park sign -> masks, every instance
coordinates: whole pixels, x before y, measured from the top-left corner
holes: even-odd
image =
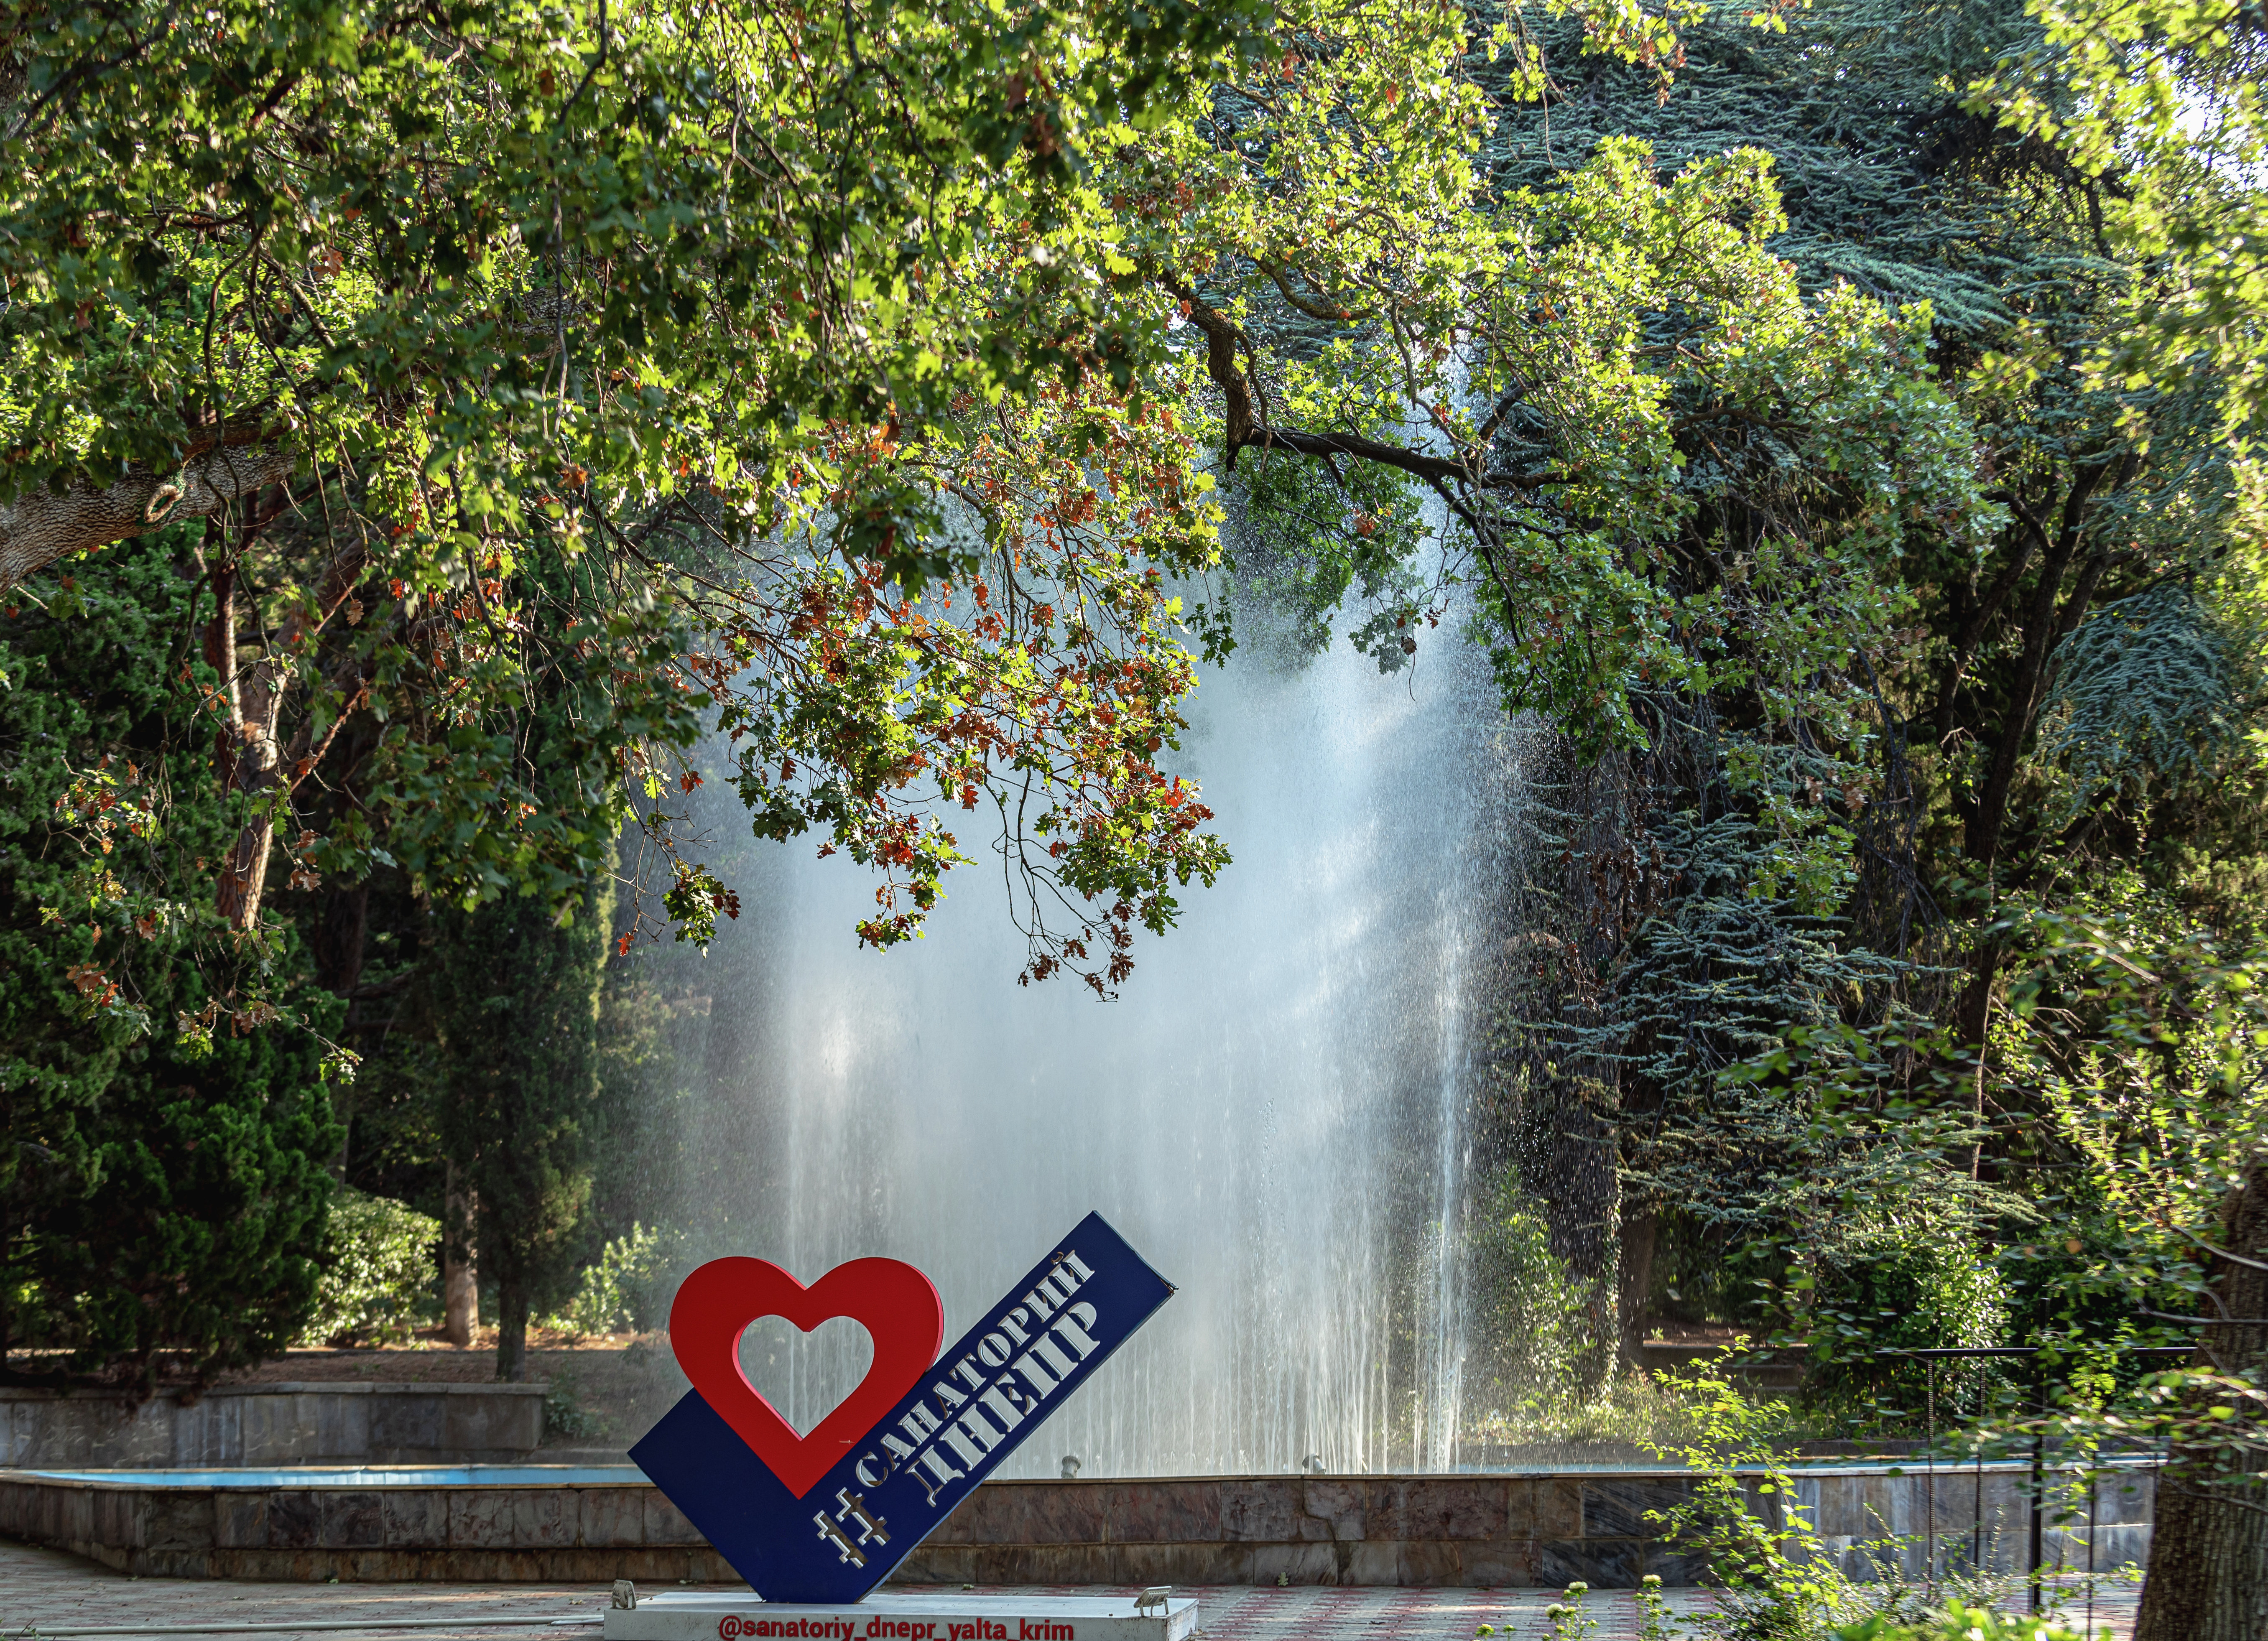
[[[1174,1291],[1098,1214],[1090,1213],[954,1344],[941,1353],[943,1306],[930,1278],[906,1262],[869,1257],[836,1267],[807,1287],[778,1266],[755,1258],[723,1258],[697,1268],[679,1288],[670,1315],[671,1345],[693,1387],[630,1451],[630,1456],[765,1602],[806,1607],[795,1620],[820,1636],[818,1607],[860,1601]],[[736,1352],[747,1326],[776,1314],[806,1332],[838,1315],[862,1323],[873,1341],[873,1361],[864,1381],[806,1435],[799,1435],[746,1380]]]

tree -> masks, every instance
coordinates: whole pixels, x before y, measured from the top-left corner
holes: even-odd
[[[2262,251],[2268,207],[2259,167],[2268,151],[2268,128],[2256,92],[2268,54],[2258,18],[2242,5],[2165,4],[2165,0],[2041,0],[2033,9],[2044,35],[2030,51],[1974,88],[1975,99],[2026,133],[2055,143],[2073,167],[2100,186],[2102,230],[2142,274],[2130,288],[2119,323],[2087,360],[2095,379],[2132,386],[2170,380],[2199,370],[2210,372],[2224,430],[2250,447],[2268,411],[2268,359],[2257,319],[2268,292],[2268,262]]]
[[[2260,180],[2264,130],[2257,92],[2264,43],[2257,18],[2242,7],[2080,2],[2041,4],[2043,48],[1979,92],[2005,99],[2015,124],[2062,145],[2108,196],[2105,230],[2142,271],[2129,288],[2123,319],[2083,362],[2095,379],[2133,387],[2185,378],[2205,379],[2235,458],[2234,480],[2257,514],[2261,478],[2254,453],[2268,404],[2268,354],[2259,321],[2268,287],[2262,251],[2268,195]],[[2186,587],[2161,587],[2131,601],[2096,652],[2073,713],[2127,759],[2124,769],[2163,789],[2196,772],[2200,752],[2224,753],[2247,706],[2240,658],[2258,637],[2229,620],[2228,577],[2191,575]],[[2257,1632],[2264,1545],[2257,1448],[2232,1461],[2228,1443],[2206,1437],[2179,1449],[2169,1501],[2161,1508],[2136,1634],[2151,1641],[2192,1636],[2220,1640]],[[2257,1156],[2229,1197],[2220,1236],[2222,1270],[2198,1365],[2240,1377],[2235,1390],[2207,1388],[2207,1402],[2228,1399],[2231,1415],[2256,1423],[2263,1335],[2219,1319],[2262,1315],[2267,1295],[2242,1249],[2258,1250],[2264,1188]],[[2239,599],[2258,583],[2239,570]]]
[[[1726,100],[1784,109],[1793,88],[1840,82],[1817,32],[1789,41],[1734,21],[1712,26],[1661,104],[1660,62],[1587,61],[1581,102],[1549,78],[1534,37],[1499,34],[1493,57],[1460,17],[1405,22],[1388,42],[1300,39],[1130,166],[1123,197],[1151,230],[1152,274],[1177,292],[1222,400],[1226,464],[1267,541],[1270,575],[1321,609],[1360,589],[1352,641],[1398,667],[1468,582],[1507,706],[1563,725],[1581,772],[1564,798],[1565,869],[1543,868],[1562,909],[1522,987],[1524,1019],[1550,1039],[1521,1085],[1535,1136],[1521,1171],[1553,1197],[1553,1251],[1582,1281],[1642,1280],[1641,1240],[1660,1198],[1620,1195],[1614,1135],[1660,1104],[1638,1067],[1692,1049],[1697,1090],[1742,1033],[1816,1012],[1817,999],[1768,986],[1749,1019],[1690,1019],[1653,1047],[1631,1034],[1677,993],[1723,1001],[1724,972],[1757,969],[1747,953],[1676,933],[1681,918],[1729,928],[1704,901],[1731,901],[1749,952],[1817,946],[1881,857],[1875,829],[1916,799],[1891,687],[1922,655],[1908,566],[1974,558],[2007,519],[1976,466],[1973,424],[1933,376],[1928,283],[1889,292],[1822,276],[1816,227],[1783,214],[1831,210],[1816,186],[1831,138],[1775,157],[1727,143],[1732,129],[1778,138],[1786,117],[1721,120]],[[1744,872],[1734,884],[1658,828],[1709,836],[1738,822]],[[1421,496],[1447,510],[1451,552],[1437,578],[1418,555]],[[1653,956],[1627,969],[1641,927],[1671,934]],[[1668,948],[1724,960],[1677,975]],[[1919,140],[1886,111],[1875,115],[1908,154]]]
[[[428,1096],[438,1100],[434,1128],[456,1185],[473,1203],[473,1233],[480,1267],[497,1288],[499,1379],[526,1379],[526,1334],[530,1314],[555,1305],[572,1284],[598,1132],[599,1009],[602,972],[613,931],[611,873],[602,865],[563,905],[556,892],[512,894],[471,907],[435,907],[418,976],[435,1054]],[[604,648],[573,643],[573,565],[556,559],[541,568],[546,598],[518,636],[531,653],[523,665],[538,689],[508,729],[532,790],[557,812],[584,813],[593,828],[606,827],[617,812],[604,801],[615,749],[590,727],[602,719],[609,664]],[[613,840],[602,832],[592,843],[608,865]]]
[[[1149,760],[1174,731],[1158,695],[1188,685],[1157,627],[1169,604],[1145,568],[1197,569],[1211,543],[1200,485],[1160,430],[1111,497],[1100,529],[1080,529],[1088,482],[1061,496],[1003,481],[979,422],[1006,395],[1073,452],[1142,418],[1135,365],[1160,357],[1115,279],[1095,281],[1111,237],[1077,187],[1081,153],[1122,139],[1235,39],[1240,11],[1049,7],[1005,29],[989,8],[855,8],[817,18],[490,3],[414,7],[306,1],[230,7],[185,30],[161,7],[19,9],[4,43],[18,73],[0,157],[11,188],[0,372],[0,563],[10,580],[166,518],[215,514],[213,699],[232,742],[230,773],[298,833],[313,869],[355,880],[400,859],[420,887],[464,904],[526,884],[569,898],[593,865],[588,830],[537,803],[482,722],[526,685],[511,664],[532,555],[589,554],[589,641],[623,645],[602,722],[634,784],[674,757],[679,714],[757,663],[756,686],[725,711],[760,742],[738,779],[769,832],[829,826],[835,843],[904,875],[867,938],[902,938],[929,905],[955,844],[898,797],[925,773],[947,805],[983,784],[1007,813],[1051,821],[1027,865],[1105,907],[1068,945],[1038,935],[1036,974],[1085,959],[1098,926],[1171,920],[1167,879],[1211,872],[1219,856]],[[939,508],[955,485],[993,541],[1028,535],[998,634],[939,626],[916,606],[926,586],[979,565]],[[696,935],[726,895],[674,854],[665,817],[648,811],[677,916]],[[256,821],[216,889],[239,927],[256,916],[267,852]],[[326,774],[360,799],[313,837],[297,794]],[[224,629],[253,549],[263,550],[254,644]],[[718,654],[687,653],[687,615],[726,640]],[[992,784],[991,751],[1017,750]]]
[[[2268,1365],[2268,1156],[2256,1151],[2225,1207],[2214,1251],[2210,1315],[2196,1366],[2212,1380],[2192,1391],[2192,1422],[2160,1483],[2145,1595],[2135,1633],[2140,1641],[2235,1641],[2257,1634],[2268,1581],[2268,1509],[2262,1506],[2259,1477],[2268,1472],[2268,1444],[2260,1438]]]
[[[481,1270],[496,1284],[499,1380],[526,1379],[526,1338],[530,1314],[554,1306],[571,1290],[583,1244],[577,1233],[591,1189],[597,1118],[599,990],[609,935],[605,895],[594,886],[572,922],[563,924],[539,904],[518,898],[438,916],[421,982],[431,999],[444,1078],[439,1135],[475,1202],[475,1233]]]
[[[279,637],[212,685],[279,824],[351,714],[381,722],[352,822],[306,839],[315,869],[358,879],[389,854],[448,899],[481,899],[541,865],[560,894],[590,865],[494,748],[453,743],[520,686],[508,660],[531,553],[588,552],[606,562],[604,614],[653,604],[611,703],[634,770],[670,760],[644,733],[683,685],[705,688],[746,739],[735,784],[769,835],[809,828],[896,874],[861,938],[883,945],[910,934],[961,851],[942,815],[989,805],[1020,882],[1035,979],[1069,964],[1105,990],[1123,970],[1130,926],[1171,923],[1174,884],[1208,878],[1222,859],[1188,790],[1157,772],[1189,673],[1163,582],[1211,563],[1213,513],[1184,428],[1187,366],[1161,323],[1187,310],[1227,410],[1226,446],[1371,463],[1456,498],[1498,608],[1508,698],[1565,707],[1602,745],[1632,736],[1623,675],[1675,663],[1659,592],[1590,516],[1639,502],[1629,542],[1650,541],[1673,513],[1671,413],[1629,327],[1660,297],[1764,342],[1694,355],[1697,415],[1731,428],[1764,411],[1777,360],[1852,386],[1836,424],[1859,441],[1933,437],[1926,404],[1860,403],[1913,372],[1910,346],[1847,305],[1808,313],[1760,244],[1774,210],[1754,162],[1736,156],[1656,191],[1637,149],[1602,158],[1580,195],[1493,210],[1475,189],[1484,121],[1454,13],[1412,25],[1354,6],[1257,13],[1045,9],[1004,33],[983,8],[783,21],[703,11],[622,19],[493,4],[412,11],[308,4],[224,11],[210,33],[161,28],[155,11],[26,13],[11,43],[26,77],[4,163],[17,177],[6,475],[86,515],[84,547],[116,524],[112,487],[142,485],[142,513],[235,501],[164,478],[186,451],[302,449],[291,503],[250,498],[246,521],[321,517],[267,572]],[[1291,362],[1315,426],[1262,417],[1207,269],[1340,333],[1322,371]],[[674,856],[666,814],[646,824],[693,934],[725,894]],[[1452,419],[1453,460],[1376,438],[1381,416]],[[1449,378],[1471,363],[1504,404],[1496,421],[1451,415]],[[253,835],[220,896],[246,916],[265,853]],[[721,635],[718,649],[659,661],[682,628]],[[1615,635],[1604,650],[1549,642],[1571,622]],[[1234,44],[1268,73],[1215,87]],[[755,67],[793,50],[814,72],[777,80]],[[1300,250],[1314,217],[1347,229]],[[268,732],[284,701],[305,733]]]
[[[1,619],[0,837],[0,1352],[34,1346],[63,1352],[48,1379],[92,1374],[143,1396],[165,1375],[196,1384],[280,1352],[302,1327],[315,1294],[317,1249],[339,1133],[329,1115],[321,1033],[334,1023],[331,999],[311,986],[306,947],[290,930],[234,946],[220,942],[197,894],[205,860],[229,847],[242,806],[211,773],[197,741],[196,697],[178,676],[193,587],[179,531],[122,549],[102,585],[68,590],[75,608],[16,607]],[[269,995],[280,998],[304,1029],[279,1029]]]
[[[1945,467],[1974,460],[1955,527],[1847,537],[1879,604],[1719,570],[1714,531],[1790,527],[1820,539],[1851,498],[1786,492],[1788,419],[1744,447],[1709,421],[1706,374],[1670,375],[1676,502],[1668,593],[1727,595],[1766,618],[1731,636],[1772,655],[1771,616],[1790,615],[1823,640],[1849,688],[1844,714],[1705,652],[1706,622],[1664,622],[1664,642],[1706,661],[1661,688],[1621,684],[1632,731],[1557,801],[1566,865],[1543,872],[1561,908],[1512,1011],[1543,1040],[1521,1085],[1523,1177],[1545,1178],[1539,1154],[1602,1156],[1618,1131],[1623,1179],[1553,1187],[1567,1249],[1576,1224],[1622,1223],[1624,1330],[1638,1317],[1661,1226],[1687,1240],[1764,1234],[1825,1254],[1824,1226],[1777,1191],[1812,1201],[1824,1140],[1794,1085],[1726,1081],[1771,1033],[1842,1020],[1876,1030],[1943,1011],[1955,1027],[1939,1070],[1966,1065],[1970,1110],[1907,1154],[1982,1258],[1995,1231],[1954,1174],[2029,1190],[2021,1091],[1999,1085],[1984,1044],[2005,990],[1998,897],[2069,894],[2079,863],[2173,854],[2201,791],[2248,766],[2235,752],[2261,697],[2242,659],[2256,641],[2242,479],[2216,439],[2221,378],[2191,372],[2106,385],[2088,367],[2126,320],[2140,275],[2101,232],[2105,188],[2068,154],[1948,95],[2037,36],[2013,5],[1938,8],[1921,26],[1907,8],[1842,4],[1750,25],[1732,18],[1681,26],[1674,77],[1582,51],[1576,25],[1521,31],[1507,65],[1469,71],[1527,112],[1501,119],[1486,151],[1503,195],[1583,195],[1616,146],[1643,138],[1664,158],[1717,161],[1731,139],[1766,149],[1788,217],[1762,240],[1805,290],[1892,308],[1923,298]],[[1395,585],[1390,556],[1351,532],[1314,541],[1319,589]],[[1643,316],[1646,342],[1668,351],[1689,320],[1676,305]],[[1917,452],[1881,439],[1894,487],[1926,470]],[[1417,629],[1408,593],[1393,593],[1388,642]],[[1286,335],[1310,348],[1320,327],[1306,312]],[[1773,958],[1810,948],[1807,974]],[[1942,996],[1949,959],[1966,978]]]
[[[2025,915],[1999,932],[2011,956],[2010,1019],[1994,1043],[1998,1082],[2036,1116],[2025,1147],[2045,1184],[2032,1192],[2062,1244],[2021,1246],[2005,1263],[2036,1338],[2078,1351],[2142,1336],[2195,1345],[2196,1356],[2183,1368],[2142,1378],[2125,1372],[2126,1394],[2068,1398],[2058,1433],[2088,1448],[2110,1437],[2166,1449],[2139,1632],[2228,1641],[2257,1632],[2264,1566],[2262,1471],[2268,1467],[2268,1326],[2262,1325],[2263,1135],[2268,1131],[2266,955],[2256,946],[2228,950],[2184,900],[2130,875],[2084,912]]]

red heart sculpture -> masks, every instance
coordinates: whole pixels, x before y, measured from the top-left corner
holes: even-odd
[[[672,1347],[683,1371],[704,1400],[799,1499],[900,1400],[939,1356],[944,1330],[941,1299],[927,1276],[904,1262],[876,1257],[856,1259],[833,1269],[807,1288],[778,1265],[750,1256],[711,1260],[688,1274],[674,1299],[669,1323]],[[747,1380],[739,1363],[739,1342],[752,1321],[778,1314],[806,1333],[836,1316],[848,1317],[866,1328],[874,1352],[866,1377],[806,1436],[801,1436]]]

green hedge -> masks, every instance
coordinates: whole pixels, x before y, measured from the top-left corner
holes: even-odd
[[[436,1255],[440,1235],[439,1221],[391,1199],[370,1196],[341,1185],[332,1202],[313,1311],[298,1343],[303,1345],[400,1341],[419,1323],[438,1319]]]

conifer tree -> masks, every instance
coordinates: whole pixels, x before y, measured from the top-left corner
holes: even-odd
[[[198,1384],[279,1352],[302,1325],[314,1296],[331,1157],[339,1142],[322,1078],[322,1041],[336,1008],[313,985],[305,946],[289,927],[233,946],[216,945],[202,882],[205,862],[231,846],[243,813],[210,772],[197,690],[183,682],[180,662],[197,587],[180,531],[122,546],[100,585],[65,590],[82,607],[14,607],[0,622],[0,1375],[21,1381],[6,1352],[35,1346],[62,1352],[51,1378],[88,1374],[146,1395],[163,1377]],[[249,1001],[245,981],[255,978],[291,1012]]]
[[[602,974],[611,937],[613,834],[624,817],[620,804],[608,801],[610,747],[594,730],[592,698],[607,686],[604,656],[582,641],[586,630],[575,615],[578,567],[553,556],[535,565],[536,618],[510,637],[535,686],[512,728],[519,776],[547,803],[577,814],[608,869],[547,893],[513,893],[502,872],[487,896],[435,904],[420,982],[437,1051],[438,1137],[471,1203],[478,1270],[496,1289],[499,1379],[525,1379],[528,1319],[564,1296],[584,1243],[578,1234],[592,1190],[593,1147],[600,1130],[598,1019]]]
[[[509,896],[468,911],[446,908],[437,912],[423,979],[435,1024],[441,1069],[440,1138],[475,1200],[475,1232],[479,1269],[496,1291],[499,1379],[525,1380],[526,1329],[532,1314],[556,1302],[571,1284],[582,1244],[577,1234],[591,1190],[598,1109],[598,1004],[608,933],[608,894],[594,883],[566,922],[532,898]]]
[[[2169,770],[2231,742],[2247,689],[2231,666],[2225,577],[2235,495],[2215,433],[2216,389],[2208,379],[2149,382],[2111,392],[2084,367],[2124,317],[2133,277],[2103,235],[2104,185],[2054,147],[1966,99],[1966,90],[2040,36],[2016,0],[1931,6],[1834,0],[1760,28],[1731,13],[1684,26],[1674,76],[1586,52],[1579,29],[1546,24],[1482,77],[1513,105],[1493,135],[1493,175],[1500,189],[1564,190],[1604,143],[1643,137],[1664,168],[1742,143],[1765,150],[1789,220],[1771,243],[1815,292],[1845,285],[1888,307],[1927,302],[1932,366],[1970,423],[1993,524],[1983,541],[1915,536],[1889,561],[1915,619],[1903,645],[1873,636],[1859,781],[1815,783],[1799,806],[1825,806],[1851,847],[1831,904],[1796,905],[1771,876],[1773,806],[1728,782],[1754,738],[1760,703],[1719,681],[1704,700],[1656,709],[1627,800],[1572,820],[1560,938],[1582,961],[1550,996],[1528,983],[1513,1011],[1559,1046],[1556,1064],[1581,1077],[1530,1079],[1523,1122],[1548,1134],[1595,1125],[1602,1081],[1623,1116],[1625,1360],[1662,1213],[1708,1247],[1764,1233],[1822,1174],[1815,1122],[1791,1089],[1727,1089],[1719,1076],[1781,1028],[1942,1015],[1972,1066],[2004,984],[1995,897],[2036,893],[2090,852],[2127,850],[2166,784],[2151,790],[2153,758]],[[1945,1172],[2014,1186],[2027,1166],[2019,1115],[1992,1110],[1984,1077],[1970,1076],[1972,1142],[1944,1156]],[[1733,507],[1702,493],[1723,462],[1717,429],[1686,442],[1701,537],[1737,524],[1787,528],[1750,495]],[[1920,1193],[1973,1227],[1977,1200],[1947,1179]],[[1709,589],[1716,571],[1697,563],[1690,585]],[[1596,1190],[1569,1211],[1594,1220]]]

